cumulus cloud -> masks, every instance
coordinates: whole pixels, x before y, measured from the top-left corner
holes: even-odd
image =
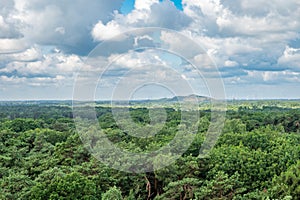
[[[28,48],[28,44],[24,40],[20,39],[1,39],[0,37],[0,54],[7,54],[11,53],[18,52],[25,50]]]
[[[168,0],[161,2],[157,0],[136,0],[135,3],[135,9],[127,15],[124,15],[117,12],[114,15],[114,19],[106,23],[99,21],[94,27],[92,31],[93,38],[98,41],[106,40],[111,38],[125,31],[137,28],[146,27],[155,27],[168,28],[176,30],[181,30],[188,26],[191,23],[192,19],[184,13],[176,8],[172,2]],[[169,15],[171,17],[165,17]]]
[[[24,62],[29,62],[36,61],[42,58],[42,54],[41,50],[37,47],[31,47],[22,52],[18,53],[11,54],[7,56],[10,59],[15,61]]]
[[[45,79],[45,84],[49,83],[49,79],[57,80],[63,77],[69,80],[68,84],[71,84],[71,80],[74,78],[75,74],[83,64],[82,59],[78,56],[73,54],[71,55],[67,55],[60,53],[42,54],[42,49],[35,47],[20,53],[10,54],[7,58],[9,61],[4,68],[0,68],[0,73],[4,78],[2,84],[5,84],[6,81],[9,81],[14,79],[18,80],[31,79],[32,81],[36,80],[40,82]]]
[[[107,48],[111,47],[119,50],[112,52],[102,52],[100,61],[94,61],[99,64],[118,58],[120,59],[115,62],[115,69],[108,73],[112,77],[121,75],[130,70],[135,69],[144,79],[151,70],[147,63],[154,64],[169,65],[173,64],[175,70],[179,71],[186,80],[196,80],[195,69],[174,56],[167,56],[160,52],[136,52],[128,56],[119,56],[131,49],[138,47],[142,44],[149,47],[154,47],[158,39],[162,43],[162,47],[186,56],[186,59],[202,64],[203,70],[209,73],[210,65],[210,59],[215,62],[226,84],[233,88],[233,84],[237,89],[239,84],[292,84],[299,83],[300,61],[299,41],[300,37],[300,2],[296,0],[276,0],[272,1],[248,0],[235,1],[231,0],[182,0],[183,10],[178,10],[170,0],[136,0],[132,11],[126,14],[119,13],[122,0],[107,1],[103,0],[94,0],[88,1],[80,0],[72,2],[67,0],[47,0],[43,1],[33,0],[1,0],[0,5],[0,74],[2,86],[14,83],[19,84],[27,82],[37,87],[43,83],[50,85],[56,81],[60,83],[70,83],[76,70],[82,67],[88,71],[95,70],[100,73],[102,69],[95,69],[91,66],[83,66],[84,55],[88,54],[98,42],[102,42],[129,30],[146,27],[157,27],[173,29],[191,38],[193,42],[199,44],[208,55],[195,55],[194,46],[168,32],[164,32],[156,38],[147,35],[122,42],[123,38],[116,38],[108,44],[102,44]],[[166,75],[161,71],[162,76]]]
[[[11,38],[21,37],[30,43],[44,45],[56,45],[67,52],[85,54],[93,48],[94,44],[90,32],[95,24],[100,20],[105,23],[112,19],[112,12],[120,8],[122,1],[120,0],[111,1],[99,0],[92,0],[87,2],[83,0],[74,1],[62,0],[48,0],[44,1],[28,0],[25,1],[21,0],[10,1],[10,3],[6,0],[1,4],[5,4],[0,11],[6,15],[0,16],[0,28],[1,32],[0,37]]]
[[[138,10],[144,10],[142,9],[149,10],[152,5],[155,4],[159,3],[159,1],[157,0],[135,0],[134,8]]]
[[[291,40],[299,37],[299,32],[300,26],[297,13],[300,8],[299,3],[293,0],[286,4],[279,0],[272,4],[259,1],[250,4],[248,0],[244,0],[236,4],[231,1],[209,0],[200,1],[192,0],[182,0],[184,7],[183,12],[176,9],[172,2],[168,1],[159,2],[155,0],[147,1],[136,1],[134,10],[127,15],[123,15],[116,13],[113,20],[105,24],[101,21],[94,27],[93,32],[94,39],[99,40],[107,39],[109,36],[108,31],[113,35],[118,34],[127,29],[148,26],[156,26],[178,30],[192,38],[207,49],[207,51],[215,60],[218,66],[223,67],[228,67],[233,66],[248,69],[254,68],[264,70],[269,66],[271,70],[281,70],[282,68],[275,65],[279,56],[281,56],[287,43]],[[176,38],[167,36],[163,40],[170,40],[175,48]],[[185,43],[179,40],[176,50],[179,51]],[[292,13],[286,12],[288,10],[294,11]],[[171,17],[163,17],[167,15]]]
[[[251,84],[259,82],[268,84],[281,81],[293,83],[298,80],[299,76],[298,51],[289,47],[287,50],[286,46],[294,41],[298,41],[300,37],[300,23],[298,19],[300,18],[300,6],[299,1],[295,0],[284,1],[280,0],[269,2],[243,0],[238,2],[230,0],[183,0],[183,11],[177,11],[170,1],[159,2],[155,0],[147,1],[136,1],[135,9],[126,15],[116,13],[113,20],[105,24],[101,22],[98,28],[96,25],[93,30],[98,34],[93,34],[95,40],[103,40],[108,38],[106,33],[111,31],[112,35],[120,33],[129,29],[147,26],[156,26],[175,29],[189,37],[202,46],[218,66],[225,83],[232,84],[246,83]],[[167,33],[162,33],[161,39],[169,49],[180,54],[183,49],[191,51],[191,56],[197,62],[202,64],[207,62],[199,55],[193,55],[193,48],[186,48],[187,43]],[[167,18],[163,16],[170,16]]]
[[[74,75],[78,69],[82,64],[83,56],[88,54],[96,44],[91,34],[94,25],[100,20],[106,23],[112,19],[114,10],[118,10],[122,4],[121,0],[110,1],[100,0],[92,0],[87,2],[82,0],[72,2],[67,0],[48,0],[44,1],[28,0],[25,1],[21,0],[0,0],[0,74],[1,78],[0,84],[3,91],[7,91],[0,96],[7,99],[6,95],[12,95],[8,92],[10,87],[22,87],[22,91],[26,91],[26,87],[41,87],[46,85],[50,88],[58,84],[54,82],[61,83],[71,86],[74,79]]]
[[[248,73],[249,77],[246,78],[251,79],[255,79],[256,81],[256,83],[272,84],[279,85],[283,83],[291,83],[291,82],[295,83],[299,83],[300,81],[300,73],[296,72],[286,71],[280,71],[276,72],[272,71],[248,71]]]
[[[290,48],[292,47],[287,46],[282,56],[278,58],[278,64],[282,66],[285,66],[291,69],[299,72],[300,70],[300,49],[294,48]]]
[[[244,0],[237,2],[229,0],[207,0],[201,1],[191,0],[183,0],[185,13],[194,18],[189,27],[185,29],[184,33],[191,36],[198,42],[208,49],[207,51],[217,64],[224,78],[226,83],[244,83],[253,84],[257,82],[269,83],[280,82],[280,78],[285,82],[293,83],[300,75],[292,71],[297,71],[297,53],[290,49],[287,51],[286,46],[293,41],[298,41],[299,36],[300,24],[299,20],[300,6],[299,1],[294,0],[286,1],[279,0],[270,2]],[[270,77],[279,77],[274,80]],[[252,76],[253,73],[260,75]]]
[[[117,22],[113,20],[113,21],[108,22],[105,26],[102,21],[99,21],[94,27],[92,31],[92,35],[95,40],[100,41],[111,39],[115,36],[117,36],[122,33],[125,29],[121,27],[120,26]]]

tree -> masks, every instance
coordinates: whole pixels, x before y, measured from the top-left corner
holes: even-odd
[[[284,172],[279,176],[274,177],[272,184],[271,192],[270,192],[272,197],[277,198],[283,198],[289,196],[290,196],[294,199],[300,199],[300,161],[297,162],[297,163],[291,166],[288,170]]]
[[[65,173],[63,170],[56,168],[43,172],[36,180],[35,179],[36,184],[30,191],[29,199],[55,199],[60,198],[72,200],[75,199],[98,199],[97,194],[96,187],[95,183],[88,179],[88,178],[77,172]]]
[[[27,176],[23,174],[19,173],[10,173],[10,175],[2,179],[0,179],[0,188],[1,186],[0,194],[1,192],[0,197],[2,199],[24,199],[24,196],[26,196],[31,187],[34,185],[34,182]]]
[[[237,173],[231,176],[221,171],[219,171],[214,177],[212,180],[206,180],[203,185],[197,192],[195,195],[197,200],[198,199],[206,200],[215,199],[232,199],[233,197],[243,193],[247,190],[243,187],[244,183],[240,181],[239,174]]]
[[[115,187],[117,186],[115,186],[111,188],[103,194],[101,199],[104,200],[120,200],[124,199],[122,197],[121,191],[117,188]]]

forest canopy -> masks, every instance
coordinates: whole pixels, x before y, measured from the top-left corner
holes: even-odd
[[[295,101],[238,101],[229,103],[223,131],[216,144],[206,157],[199,157],[199,150],[205,138],[210,122],[211,111],[206,104],[199,107],[199,119],[197,132],[192,143],[184,154],[171,165],[155,171],[142,173],[131,173],[115,170],[97,160],[84,146],[76,129],[70,104],[65,102],[45,103],[0,103],[0,199],[125,199],[129,200],[138,199],[282,199],[300,199],[300,117],[299,102]],[[139,152],[152,151],[160,148],[169,142],[177,133],[182,113],[170,105],[164,105],[167,114],[165,124],[155,136],[150,138],[136,138],[131,136],[118,126],[111,111],[111,107],[104,105],[97,105],[96,109],[99,125],[107,138],[117,146],[132,152]],[[135,123],[145,126],[150,123],[149,110],[141,105],[130,107],[130,115]]]

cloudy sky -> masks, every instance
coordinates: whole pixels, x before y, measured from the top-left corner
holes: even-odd
[[[178,91],[173,88],[177,80],[181,79],[188,82],[197,94],[204,95],[209,95],[209,88],[205,88],[206,79],[217,78],[212,76],[200,76],[186,59],[180,58],[180,51],[188,48],[186,43],[167,31],[163,32],[158,36],[158,41],[169,45],[178,55],[156,49],[150,49],[146,51],[131,51],[126,53],[122,52],[122,43],[129,51],[127,42],[120,42],[122,33],[140,28],[151,27],[157,27],[169,29],[189,38],[195,43],[203,47],[209,58],[216,65],[224,83],[226,98],[254,99],[269,98],[300,98],[300,0],[273,0],[269,1],[255,0],[184,0],[180,1],[160,0],[77,0],[73,1],[65,0],[0,0],[0,100],[41,99],[72,99],[73,95],[74,81],[82,69],[93,69],[87,63],[91,51],[104,41],[111,41],[108,45],[118,40],[120,52],[103,52],[102,58],[105,62],[112,61],[116,67],[106,68],[97,62],[97,69],[94,74],[100,73],[102,77],[98,79],[96,97],[100,99],[109,99],[113,91],[125,91],[113,86],[133,82],[142,77],[143,80],[167,80],[170,85],[159,82],[153,87],[136,84],[134,91],[129,92],[131,97],[142,98],[154,98],[164,96],[183,95],[190,93],[181,81],[177,82]],[[134,44],[141,42],[157,41],[147,34],[134,39]],[[205,66],[206,57],[196,56],[192,58]]]

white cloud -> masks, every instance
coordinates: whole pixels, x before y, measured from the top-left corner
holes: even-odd
[[[122,33],[122,32],[124,29],[125,28],[121,27],[120,26],[116,21],[112,20],[105,25],[100,21],[95,25],[92,31],[92,35],[95,40],[100,41],[106,40],[113,39],[113,37],[117,36]]]
[[[21,84],[25,82],[26,80],[26,78],[22,77],[23,78],[15,77],[10,77],[2,75],[1,77],[0,75],[0,81],[1,79],[0,83],[4,85],[7,84]]]
[[[183,12],[179,11],[171,1],[167,0],[159,3],[159,0],[141,0],[139,1],[135,1],[135,9],[127,15],[123,15],[116,12],[114,14],[114,19],[106,23],[99,21],[94,27],[91,33],[94,39],[100,41],[108,39],[121,33],[129,30],[137,28],[150,27],[157,27],[168,28],[177,30],[181,30],[185,27],[191,22],[191,18],[184,14]],[[165,17],[170,16],[172,17]]]
[[[287,46],[281,57],[279,57],[278,62],[279,65],[288,67],[289,68],[298,71],[300,71],[300,49],[294,48],[290,48],[292,47]]]
[[[15,32],[19,32],[22,37],[29,43],[33,44],[48,45],[56,45],[67,51],[86,54],[86,51],[90,51],[94,44],[91,37],[90,32],[95,24],[100,20],[105,23],[112,19],[112,15],[113,11],[119,9],[122,3],[121,0],[108,1],[102,0],[91,0],[87,2],[83,0],[72,1],[64,0],[47,0],[43,1],[29,0],[14,0],[14,6],[9,7],[5,18],[0,18],[0,30],[4,29],[7,36],[10,31],[11,33],[10,37],[16,34],[10,29],[15,28]],[[5,23],[5,21],[9,21],[11,26],[9,28]],[[5,33],[2,30],[0,36]]]
[[[33,48],[26,49],[26,50],[22,52],[9,55],[7,57],[11,59],[11,60],[27,62],[34,61],[39,59],[42,58],[41,52],[39,48],[37,47],[31,47]]]
[[[0,54],[12,53],[21,51],[27,48],[28,46],[24,40],[20,39],[1,39],[0,37]]]
[[[54,77],[20,77],[14,76],[10,77],[6,76],[0,76],[0,85],[3,87],[8,87],[6,86],[15,87],[50,87],[48,86],[54,87],[58,87],[63,86],[70,85],[69,83],[70,80],[66,80],[66,79],[64,76],[58,75]],[[66,85],[65,81],[69,82],[67,83]]]
[[[143,70],[145,66],[149,66],[151,69],[151,65],[158,65],[165,66],[167,65],[166,62],[159,57],[159,53],[154,50],[149,49],[141,53],[135,52],[130,52],[128,53],[129,54],[119,55],[116,60],[116,56],[114,55],[108,58],[108,62],[113,64],[119,67],[132,69],[136,69],[138,68]]]
[[[136,0],[133,10],[125,15],[117,11],[122,4],[121,0],[108,1],[102,0],[80,0],[72,2],[67,0],[46,0],[42,1],[34,0],[0,0],[0,79],[2,86],[16,85],[29,83],[33,86],[52,85],[55,81],[71,85],[75,72],[82,67],[88,72],[93,71],[98,73],[104,70],[100,67],[104,63],[118,57],[118,52],[108,58],[104,57],[94,63],[95,65],[83,65],[84,56],[95,46],[97,41],[107,40],[125,31],[143,27],[158,27],[174,29],[192,39],[195,43],[200,44],[217,65],[226,82],[238,88],[238,84],[268,84],[299,83],[300,59],[299,41],[300,37],[300,2],[296,0],[276,0],[272,1],[250,0],[235,1],[231,0],[183,0],[183,11],[178,10],[170,0],[161,1],[157,0]],[[115,64],[116,74],[132,69],[141,74],[142,79],[148,76],[151,71],[150,66],[137,67],[148,63],[155,64],[170,65],[170,60],[164,60],[159,52],[145,52],[149,55],[138,53],[119,57]],[[186,56],[187,59],[193,59],[202,65],[209,62],[209,57],[201,55],[195,55],[194,46],[168,32],[163,32],[159,39],[163,44],[164,48]],[[131,48],[137,47],[143,43],[152,44],[157,42],[157,38],[153,39],[151,35],[135,38]],[[195,78],[195,69],[191,69],[182,63],[183,70],[187,70],[179,77],[184,77],[188,80]],[[120,45],[120,52],[129,47],[125,42]],[[156,72],[163,77],[169,77],[164,71]],[[208,70],[210,64],[206,64]]]
[[[31,48],[21,53],[11,54],[8,60],[13,59],[11,60],[15,60],[8,63],[5,68],[0,69],[0,74],[7,74],[11,76],[24,77],[32,78],[33,77],[47,77],[52,78],[58,76],[63,76],[73,78],[75,73],[84,65],[82,60],[79,56],[75,55],[65,55],[61,53],[56,53],[43,55],[40,49],[36,48]]]
[[[235,67],[239,65],[236,61],[226,60],[224,64],[224,66],[229,67]]]
[[[154,4],[160,2],[157,0],[135,0],[134,8],[138,10],[142,10],[145,9],[150,10],[151,6]]]
[[[258,83],[271,83],[275,84],[288,83],[299,83],[300,81],[300,73],[288,71],[248,71],[248,75],[249,75],[248,79],[251,80],[255,80],[257,84]]]
[[[213,69],[215,67],[213,62],[210,57],[206,54],[198,54],[200,55],[196,55],[194,58],[195,64],[201,68],[199,69]]]
[[[173,52],[179,55],[184,57],[184,59],[189,60],[193,60],[195,56],[197,56],[199,54],[199,50],[202,53],[206,52],[196,43],[195,43],[191,40],[186,40],[186,38],[185,36],[180,34],[181,33],[175,33],[167,31],[162,31],[161,34],[160,38],[162,42],[162,46],[163,48],[169,50],[167,51]]]

